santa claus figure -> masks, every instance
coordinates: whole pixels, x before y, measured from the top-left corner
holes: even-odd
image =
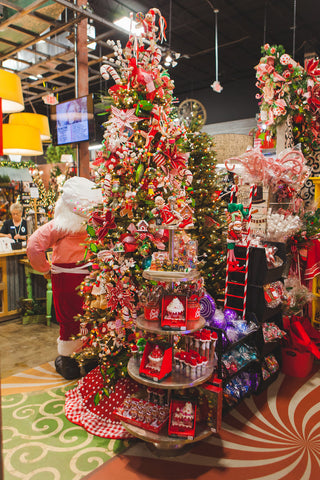
[[[56,318],[60,326],[60,334],[57,340],[59,356],[55,360],[56,371],[68,380],[80,377],[80,369],[76,361],[71,357],[72,353],[82,349],[82,339],[74,339],[80,331],[80,323],[73,318],[82,311],[83,300],[79,294],[77,288],[89,272],[88,268],[89,264],[83,262],[85,250],[84,244],[87,236],[86,229],[87,220],[93,206],[102,202],[102,193],[93,182],[85,178],[79,177],[73,177],[66,181],[63,187],[62,194],[56,204],[55,209],[54,219],[36,230],[28,240],[27,249],[27,255],[32,266],[36,270],[43,273],[47,279],[51,275],[52,283],[52,289]],[[52,248],[52,264],[46,259],[46,251]]]

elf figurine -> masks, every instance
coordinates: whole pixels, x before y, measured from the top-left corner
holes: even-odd
[[[244,268],[239,265],[235,256],[234,250],[237,243],[241,243],[242,239],[243,229],[243,220],[247,217],[249,213],[249,209],[244,209],[242,204],[230,203],[228,206],[228,223],[229,221],[227,236],[227,251],[228,249],[227,258],[228,266],[230,271],[240,271]]]
[[[82,349],[82,339],[71,339],[80,333],[80,322],[75,321],[74,317],[82,312],[83,299],[79,295],[77,288],[89,272],[88,265],[83,262],[85,250],[84,244],[87,236],[86,225],[92,206],[102,202],[102,190],[96,188],[95,184],[86,178],[78,177],[72,177],[64,183],[61,196],[55,206],[54,219],[37,229],[28,240],[27,249],[27,256],[33,268],[38,271],[43,273],[46,278],[51,276],[52,282],[52,289],[56,318],[60,326],[60,334],[57,340],[59,356],[55,359],[55,367],[57,372],[68,380],[80,377],[80,369],[76,361],[71,357],[72,353]],[[46,257],[46,251],[52,247],[52,264],[49,263]]]

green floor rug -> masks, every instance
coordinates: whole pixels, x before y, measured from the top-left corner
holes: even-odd
[[[4,480],[22,479],[27,480],[79,480],[99,466],[127,448],[129,441],[117,440],[108,440],[91,435],[82,428],[69,422],[65,417],[64,410],[65,392],[68,387],[64,387],[38,392],[15,394],[2,396],[2,423],[3,441],[2,450],[4,469]]]

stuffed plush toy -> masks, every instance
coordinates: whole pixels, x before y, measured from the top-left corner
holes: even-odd
[[[89,272],[88,265],[83,262],[85,250],[84,243],[87,236],[86,229],[87,220],[91,209],[94,205],[102,203],[102,193],[93,182],[85,178],[79,177],[73,177],[65,182],[61,196],[56,204],[55,209],[54,219],[36,230],[29,239],[27,245],[27,255],[32,266],[36,270],[42,272],[46,277],[51,274],[53,299],[57,321],[60,326],[60,335],[58,339],[58,356],[55,362],[56,371],[68,380],[80,377],[80,369],[76,361],[71,357],[72,353],[82,349],[82,339],[70,339],[79,333],[81,324],[73,319],[77,314],[82,313],[83,300],[79,294],[77,288]],[[52,247],[52,264],[49,263],[46,257],[46,251]]]

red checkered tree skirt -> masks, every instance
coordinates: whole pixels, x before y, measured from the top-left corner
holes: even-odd
[[[104,380],[99,367],[97,367],[84,377],[80,379],[76,388],[66,393],[65,412],[67,418],[71,422],[81,426],[91,434],[105,438],[118,439],[130,438],[131,436],[124,428],[118,420],[113,419],[113,412],[124,400],[126,396],[134,393],[139,389],[139,385],[128,379],[120,380],[116,385],[114,392],[108,397],[104,394],[96,406],[94,400],[96,394],[101,391],[104,384]]]

